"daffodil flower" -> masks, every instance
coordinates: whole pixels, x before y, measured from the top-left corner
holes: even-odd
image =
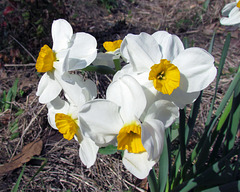
[[[115,67],[114,63],[114,59],[115,60],[120,58],[120,48],[122,41],[123,40],[118,40],[114,41],[107,41],[103,43],[103,47],[105,48],[106,52],[100,52],[98,53],[96,58],[93,62],[93,65],[100,65],[107,66],[113,68]]]
[[[222,10],[222,12],[223,18],[220,19],[220,23],[223,25],[236,25],[240,24],[240,1],[238,0],[235,1],[237,2],[233,2],[226,4]]]
[[[81,126],[79,126],[78,114],[79,110],[86,102],[91,100],[95,98],[97,94],[97,90],[94,83],[89,81],[84,83],[80,77],[76,75],[71,75],[72,81],[73,79],[74,84],[67,89],[65,93],[65,97],[67,98],[67,101],[60,99],[59,96],[47,104],[48,110],[48,119],[49,123],[53,128],[58,130],[62,134],[65,139],[70,140],[74,138],[78,141],[80,146],[79,151],[79,155],[81,160],[88,168],[94,164],[99,147],[89,138],[85,137],[82,133]]]
[[[95,141],[98,146],[103,147],[112,144],[117,145],[117,150],[124,150],[123,163],[128,170],[137,177],[141,179],[146,177],[154,165],[159,159],[163,148],[164,134],[165,128],[171,125],[178,116],[178,108],[171,102],[164,100],[160,100],[156,102],[148,109],[146,109],[147,100],[140,84],[132,77],[128,75],[124,75],[124,76],[110,84],[107,90],[106,96],[106,100],[102,99],[98,99],[93,101],[87,102],[79,112],[80,125],[83,129],[83,134]]]
[[[39,96],[39,103],[47,103],[49,102],[58,96],[62,89],[61,83],[61,79],[70,83],[71,83],[68,72],[73,70],[85,68],[87,66],[96,58],[97,52],[96,46],[97,44],[95,38],[89,34],[82,32],[77,33],[73,35],[73,30],[71,26],[67,21],[63,19],[59,19],[54,21],[52,25],[52,31],[53,45],[52,50],[49,46],[45,45],[41,49],[39,55],[37,59],[36,66],[37,71],[45,73],[42,77],[39,83],[38,89],[36,94]]]
[[[158,99],[165,99],[174,102],[178,107],[182,108],[187,104],[192,103],[198,96],[200,91],[207,87],[214,79],[216,75],[216,69],[214,66],[214,57],[203,49],[196,47],[185,49],[180,39],[176,36],[164,31],[159,31],[151,35],[144,33],[137,35],[129,34],[125,37],[121,46],[121,55],[130,63],[123,67],[114,77],[114,81],[121,76],[125,74],[129,74],[135,78],[143,87],[148,99],[149,105]]]

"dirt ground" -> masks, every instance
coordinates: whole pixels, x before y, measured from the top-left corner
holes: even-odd
[[[152,33],[159,30],[166,30],[171,33],[178,35],[181,39],[188,38],[190,46],[196,46],[208,50],[214,29],[216,33],[215,43],[212,54],[215,58],[216,66],[219,62],[222,49],[227,33],[231,32],[232,38],[217,96],[217,102],[220,102],[237,69],[240,62],[240,40],[239,28],[221,26],[219,20],[223,6],[230,1],[218,0],[212,0],[206,10],[203,7],[205,0],[118,0],[107,1],[93,0],[86,1],[80,0],[66,0],[54,1],[40,0],[12,1],[2,0],[0,4],[0,23],[1,27],[0,34],[0,100],[4,92],[8,92],[13,85],[15,80],[18,79],[18,90],[15,100],[11,102],[10,108],[0,112],[0,165],[8,163],[13,157],[21,152],[24,146],[39,139],[43,142],[41,153],[35,156],[43,158],[27,162],[19,189],[21,190],[27,185],[25,191],[132,191],[148,191],[146,180],[138,180],[126,170],[122,164],[120,154],[108,155],[99,154],[95,165],[88,169],[81,163],[78,154],[78,145],[75,140],[68,141],[62,138],[61,134],[51,128],[47,121],[47,111],[46,106],[39,103],[36,93],[38,83],[42,74],[37,74],[34,64],[40,49],[44,44],[52,45],[51,34],[51,24],[54,19],[64,18],[70,22],[75,32],[82,31],[89,33],[96,37],[100,51],[103,41],[121,39],[129,33],[137,34],[141,32]],[[204,124],[215,86],[214,82],[204,91],[202,104],[195,131],[199,131]],[[22,169],[22,165],[0,177],[0,191],[11,191]],[[99,90],[99,97],[104,97],[104,91],[112,76],[85,73],[84,75],[96,82]],[[13,140],[11,128],[15,122],[17,126],[17,135]],[[46,164],[32,181],[28,183],[41,166],[46,159]],[[11,11],[5,11],[8,6],[12,7]],[[108,6],[102,2],[111,2]]]

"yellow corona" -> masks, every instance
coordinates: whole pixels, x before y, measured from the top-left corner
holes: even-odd
[[[149,78],[148,79],[153,81],[153,86],[154,84],[155,89],[164,94],[166,94],[171,95],[174,89],[176,89],[180,84],[180,73],[178,69],[175,65],[170,63],[171,62],[166,59],[161,59],[160,63],[158,64],[154,64],[151,68],[151,70],[149,74]]]

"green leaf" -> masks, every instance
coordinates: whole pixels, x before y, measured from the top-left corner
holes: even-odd
[[[192,136],[194,125],[195,127],[195,124],[199,111],[202,95],[203,91],[201,91],[197,99],[193,104],[191,110],[190,115],[188,119],[187,126],[185,128],[185,145],[187,145],[189,141],[191,136]]]
[[[171,132],[171,142],[175,140],[179,135],[179,131],[176,129],[172,129]]]
[[[210,44],[208,51],[211,55],[213,48],[213,47],[215,40],[216,31],[214,31]]]
[[[240,181],[238,180],[239,181],[230,182],[226,184],[218,186],[201,191],[204,192],[223,192],[225,191],[228,192],[226,191],[230,192],[237,191],[235,192],[240,191]]]
[[[223,114],[221,116],[216,129],[218,131],[220,131],[228,116],[230,112],[232,107],[233,97],[234,96],[232,96],[225,109]]]
[[[190,191],[195,188],[198,187],[198,188],[203,187],[218,185],[224,184],[230,180],[235,180],[233,171],[230,168],[231,172],[225,169],[231,165],[231,158],[238,154],[239,154],[239,148],[237,148],[231,151],[225,156],[211,166],[207,168],[205,165],[205,171],[201,173],[179,185],[174,188],[173,192],[176,192],[183,191],[181,192]],[[238,161],[236,164],[238,165]]]
[[[197,173],[202,172],[205,168],[205,163],[209,154],[208,155],[210,148],[216,139],[212,137],[212,136],[216,130],[212,131],[216,124],[218,119],[224,110],[224,109],[232,94],[237,85],[240,80],[240,71],[239,71],[234,78],[229,87],[217,110],[211,120],[206,127],[203,135],[193,150],[186,164],[184,166],[183,164],[183,169],[184,175],[188,178],[192,177]],[[192,170],[191,168],[191,172],[186,175],[188,168],[191,166],[192,162],[198,157],[196,164],[194,164]],[[194,173],[194,168],[196,171],[196,173]]]
[[[12,134],[10,138],[12,140],[19,137],[19,132],[16,132]]]
[[[179,172],[180,168],[182,168],[183,164],[182,166],[181,161],[180,148],[179,146],[177,152],[178,150],[178,152],[176,156],[175,157],[175,161],[173,167],[172,165],[171,174],[173,176],[172,181],[171,189],[172,189],[177,185],[179,184],[179,180],[182,178],[180,178],[181,176],[181,172]]]
[[[5,105],[5,110],[9,109],[10,105],[11,102],[15,100],[17,93],[17,89],[18,81],[20,80],[16,79],[14,82],[13,86],[9,89],[8,94],[7,94],[5,102],[6,102]]]
[[[12,192],[16,192],[20,190],[18,190],[19,186],[19,185],[23,175],[25,167],[26,167],[26,163],[25,163],[19,176],[16,183],[11,191]]]
[[[199,142],[196,146],[194,150],[194,154],[192,155],[191,156],[192,160],[195,159],[197,153],[198,155],[199,153],[199,159],[197,163],[197,165],[199,165],[203,166],[206,159],[207,154],[206,154],[209,150],[215,139],[216,138],[211,138],[212,130],[216,124],[219,117],[222,113],[234,90],[240,80],[240,72],[238,72],[231,83],[227,91],[218,108],[215,114],[211,120],[206,128],[201,140]]]
[[[222,52],[222,53],[218,69],[217,77],[216,82],[214,97],[213,97],[210,109],[208,115],[206,124],[207,126],[210,122],[213,108],[215,101],[216,96],[218,88],[218,86],[221,74],[222,74],[222,70],[225,63],[225,61],[228,51],[231,39],[231,35],[229,32],[226,38]]]
[[[180,147],[181,163],[182,164],[184,164],[186,160],[186,148],[185,137],[186,139],[185,130],[185,121],[186,117],[185,112],[185,107],[184,109],[180,109],[179,111],[180,113],[179,124],[180,122],[179,127],[179,135]]]
[[[121,66],[120,59],[115,59],[113,60],[115,67],[116,71],[117,71],[121,70]]]
[[[107,155],[113,154],[117,152],[117,147],[112,145],[107,145],[109,146],[105,147],[99,149],[99,153]]]
[[[158,184],[158,183],[155,170],[154,167],[153,167],[149,174],[147,178],[148,178],[148,181],[151,192],[158,192],[159,189]]]
[[[116,71],[113,69],[107,66],[100,65],[96,66],[90,65],[85,68],[81,70],[86,71],[88,71],[95,72],[103,74],[115,74]]]
[[[235,142],[236,136],[237,133],[240,120],[240,81],[239,81],[234,91],[232,106],[231,110],[230,123],[229,129],[227,131],[225,142],[225,153],[231,149],[233,148]]]
[[[11,133],[15,133],[13,132],[17,131],[18,127],[18,119],[17,119],[11,124],[10,125],[9,129]]]
[[[19,79],[17,78],[14,82],[14,83],[11,89],[12,93],[12,101],[16,101],[15,100],[17,94],[18,86]]]
[[[12,93],[11,88],[8,92],[6,97],[4,110],[6,110],[10,108],[10,103],[12,99]]]
[[[25,186],[23,190],[21,191],[25,192],[24,191],[26,188],[30,183],[38,174],[41,170],[42,171],[45,166],[47,162],[47,159],[46,158],[38,157],[32,157],[31,159],[39,160],[43,161],[42,165],[40,167],[34,175],[28,182]]]
[[[169,158],[170,149],[168,148],[170,143],[170,139],[167,132],[170,130],[166,130],[164,140],[164,144],[163,149],[159,162],[159,180],[160,192],[164,192],[166,187],[168,178],[169,162],[170,159]]]
[[[23,115],[24,110],[23,109],[19,109],[15,114],[17,116],[21,115],[22,113]]]
[[[187,37],[184,37],[183,40],[183,44],[185,49],[189,48],[189,41]]]
[[[206,0],[203,5],[203,9],[206,11],[208,8],[210,1],[211,0]]]

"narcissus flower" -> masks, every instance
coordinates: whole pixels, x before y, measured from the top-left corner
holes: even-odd
[[[79,155],[81,160],[88,168],[94,164],[99,147],[89,138],[85,137],[82,133],[81,127],[79,126],[78,113],[83,104],[95,98],[97,94],[97,92],[95,84],[89,81],[83,84],[88,84],[88,86],[82,86],[82,81],[79,76],[75,75],[71,75],[72,81],[73,79],[74,85],[66,90],[65,95],[68,100],[66,102],[58,97],[53,100],[47,104],[48,110],[48,120],[50,125],[61,133],[65,139],[70,140],[74,138],[78,141],[80,146],[79,151]]]
[[[146,105],[147,101],[144,93],[138,82],[132,77],[128,75],[125,75],[109,85],[106,95],[106,100],[100,99],[88,102],[82,108],[79,113],[80,125],[83,129],[83,134],[91,138],[98,146],[102,147],[111,144],[117,145],[117,150],[124,150],[123,163],[128,170],[138,178],[145,178],[149,173],[155,163],[159,161],[163,146],[165,128],[171,125],[178,116],[178,108],[170,102],[165,100],[160,100],[156,102],[148,109],[146,109]]]
[[[214,66],[214,59],[211,54],[210,54],[203,49],[194,47],[192,48],[185,49],[180,39],[176,36],[164,31],[159,31],[151,35],[144,33],[137,35],[129,34],[125,37],[121,46],[121,55],[130,63],[124,67],[114,76],[114,80],[125,74],[129,74],[135,78],[143,87],[148,99],[149,105],[157,99],[166,99],[174,102],[178,106],[182,108],[187,104],[192,102],[199,96],[199,91],[207,87],[214,79],[216,75],[216,69]]]
[[[41,49],[39,55],[37,59],[36,66],[37,71],[45,73],[41,79],[36,93],[39,98],[39,103],[47,103],[57,97],[62,89],[61,87],[60,80],[61,79],[68,82],[70,81],[68,71],[85,68],[87,66],[96,58],[97,52],[96,48],[97,44],[96,39],[92,35],[82,32],[77,33],[73,34],[73,30],[71,26],[67,21],[63,19],[59,19],[54,21],[52,25],[52,31],[53,45],[52,50],[48,45],[44,45]],[[50,92],[49,90],[55,90]]]
[[[117,40],[115,41],[107,41],[103,43],[103,47],[105,48],[106,52],[100,52],[98,53],[96,58],[93,62],[93,65],[99,65],[108,66],[112,68],[116,67],[115,66],[113,61],[120,58],[120,48],[122,41],[123,40]]]
[[[222,10],[222,12],[223,18],[220,19],[220,23],[223,25],[236,25],[240,24],[240,1],[238,0],[235,1],[237,2],[234,2],[226,4]]]

